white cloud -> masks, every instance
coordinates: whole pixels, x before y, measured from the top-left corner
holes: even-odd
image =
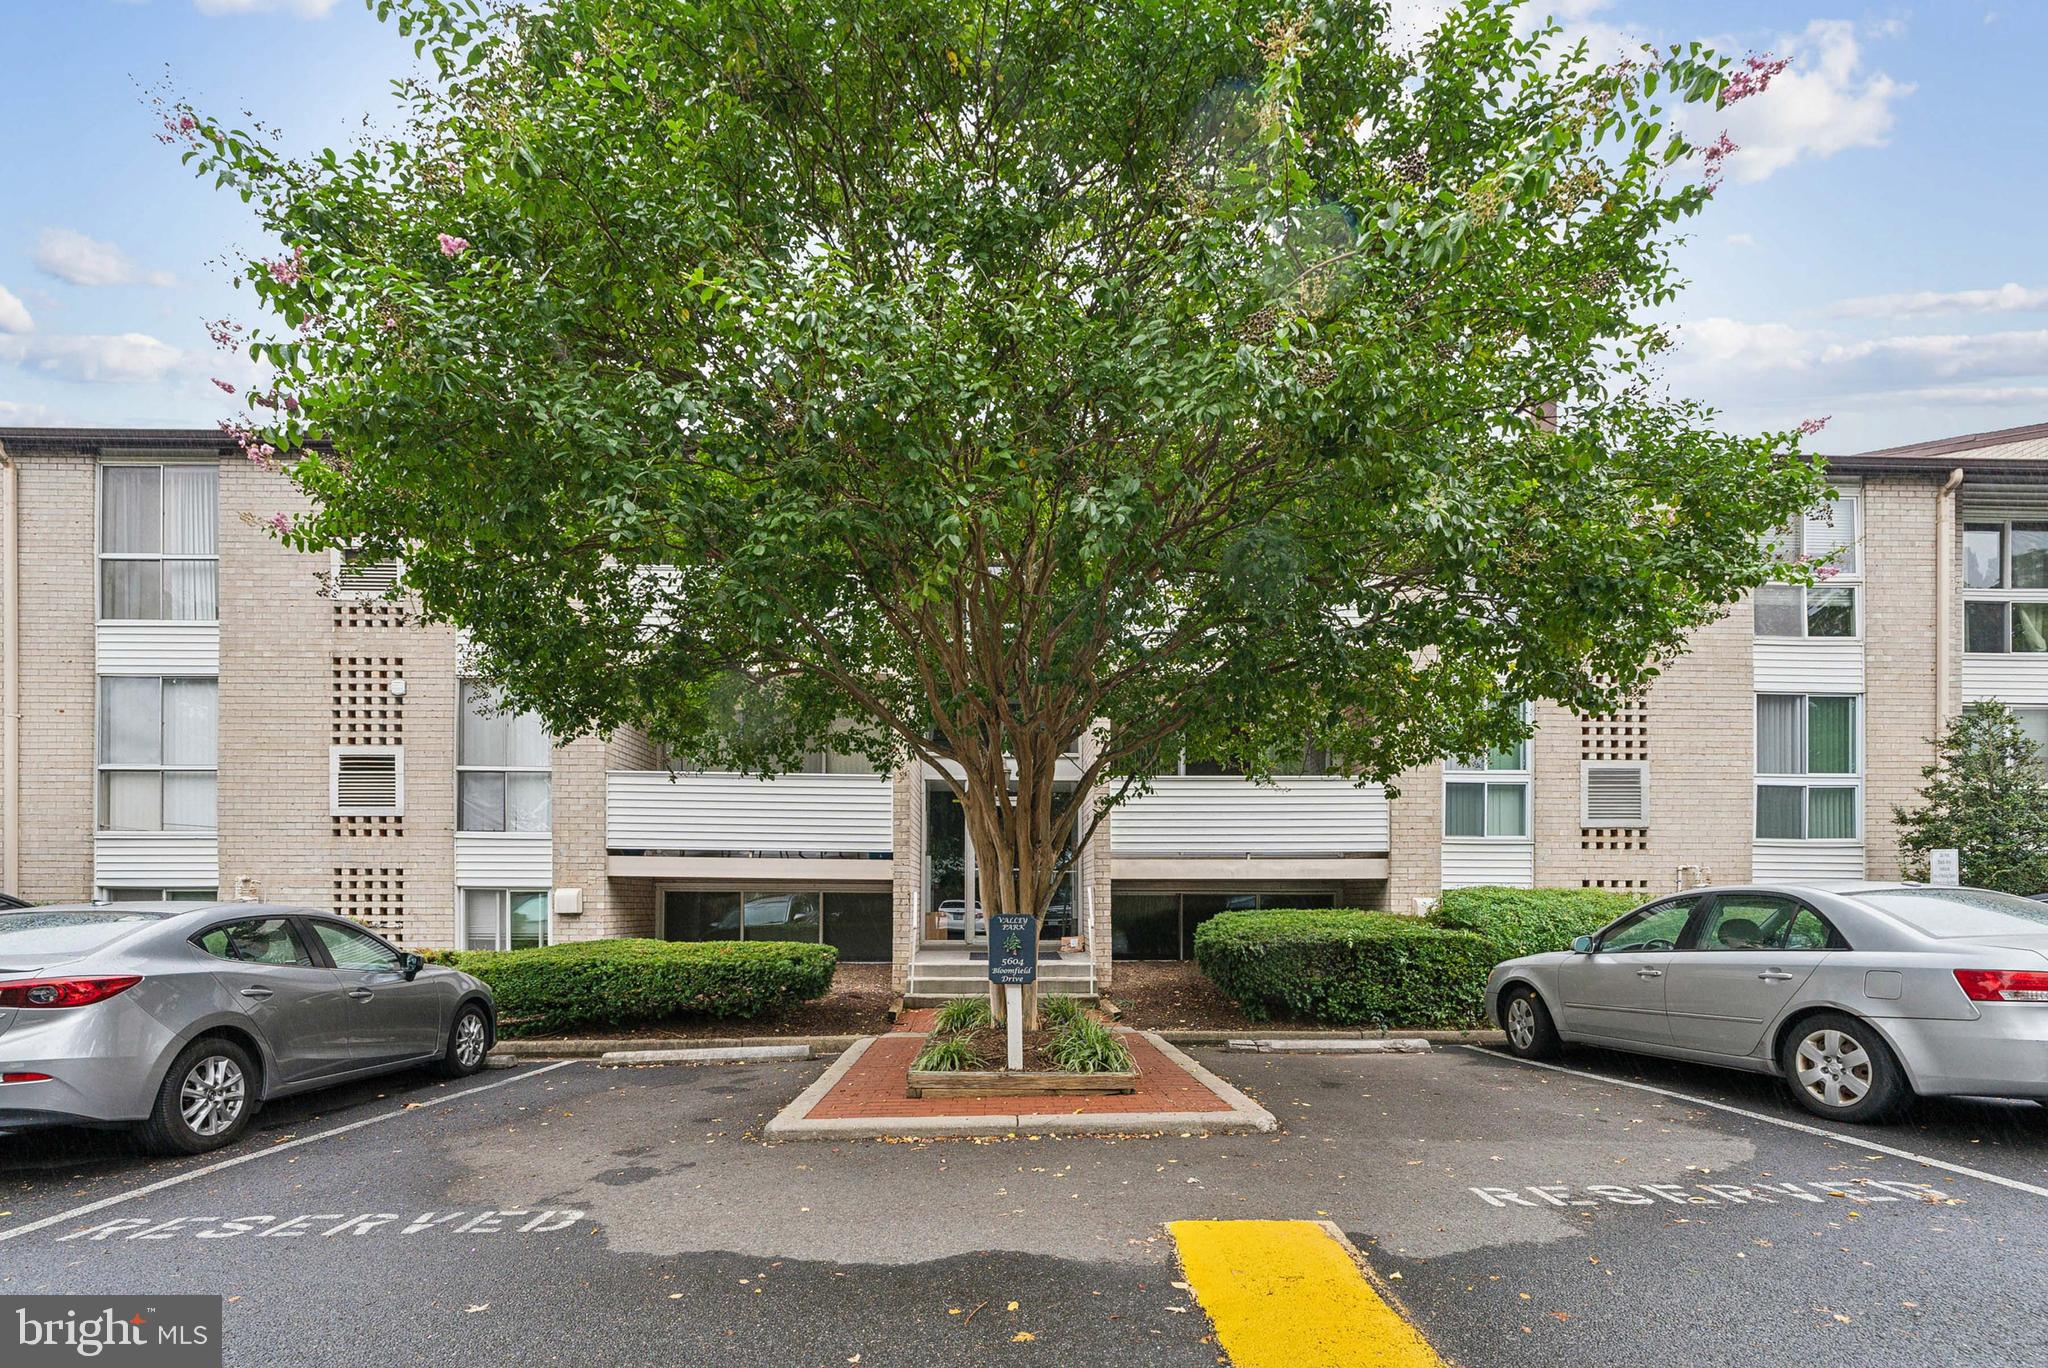
[[[2017,283],[2009,282],[1998,287],[1945,292],[1921,291],[1859,297],[1842,301],[1830,311],[1837,315],[1848,317],[1905,317],[1921,315],[1958,313],[1981,314],[2048,310],[2048,288],[2025,287]]]
[[[1744,248],[1754,248],[1757,244],[1757,240],[1753,234],[1746,232],[1729,233],[1724,240],[1727,245]]]
[[[0,400],[0,426],[60,426],[59,412],[46,405]]]
[[[193,0],[199,13],[214,16],[287,11],[302,18],[321,18],[333,9],[337,0]]]
[[[1727,318],[1710,318],[1679,326],[1671,371],[1679,390],[1723,405],[1776,398],[1819,400],[1832,396],[1897,393],[1939,382],[1954,384],[1983,380],[2048,380],[2048,329],[1962,334],[1904,334],[1849,340],[1776,322],[1749,323]]]
[[[40,235],[33,257],[35,265],[48,274],[76,285],[99,286],[142,284],[161,287],[175,285],[175,279],[168,272],[142,270],[116,245],[94,239],[73,229],[49,228]]]
[[[0,285],[0,333],[22,334],[32,331],[34,326],[33,319],[23,302],[3,285]]]
[[[0,360],[16,361],[23,368],[58,379],[94,383],[154,383],[166,378],[186,363],[187,353],[143,332],[113,335],[56,335],[29,337],[0,337]]]
[[[1728,160],[1732,176],[1738,181],[1755,184],[1805,158],[1824,159],[1851,148],[1884,146],[1895,121],[1894,104],[1916,88],[1867,68],[1855,24],[1848,20],[1816,19],[1801,33],[1781,40],[1780,55],[1792,58],[1791,66],[1776,76],[1766,92],[1735,105],[1718,117],[1740,150]]]

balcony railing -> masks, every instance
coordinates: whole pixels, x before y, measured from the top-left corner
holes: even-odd
[[[731,773],[624,771],[606,775],[607,848],[616,853],[653,852],[712,855],[886,855],[893,847],[893,789],[889,776],[798,773],[767,780]]]
[[[1377,785],[1359,786],[1345,778],[1295,777],[1264,786],[1239,777],[1169,776],[1155,780],[1152,791],[1117,808],[1110,818],[1112,851],[1119,856],[1201,855],[1206,856],[1384,855],[1389,849],[1389,811],[1384,789]]]

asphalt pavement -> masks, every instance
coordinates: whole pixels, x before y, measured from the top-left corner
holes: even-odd
[[[1464,1365],[2048,1363],[2035,1312],[2048,1292],[2048,1109],[1994,1102],[1921,1103],[1901,1125],[1827,1133],[1762,1079],[1586,1052],[1549,1071],[1480,1051],[1442,1046],[1427,1056],[1304,1057],[1196,1051],[1202,1062],[1273,1110],[1285,1129],[1274,1135],[761,1144],[759,1127],[824,1068],[823,1062],[636,1068],[530,1064],[454,1083],[412,1074],[278,1104],[231,1150],[197,1159],[153,1160],[108,1134],[72,1131],[0,1136],[0,1292],[221,1293],[229,1363],[902,1364],[1216,1364],[1222,1354],[1207,1318],[1180,1278],[1169,1221],[1330,1220],[1363,1251],[1385,1290],[1444,1357]]]

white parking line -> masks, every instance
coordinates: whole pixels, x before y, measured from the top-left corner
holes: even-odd
[[[1749,1119],[1913,1162],[2047,1199],[2048,1188],[1869,1140],[1861,1135],[1831,1130],[1639,1082],[1537,1061],[1521,1059],[1503,1052],[1469,1044],[1461,1048],[1506,1062],[1529,1066],[1615,1086],[1629,1088],[1740,1116]]]
[[[1,1242],[253,1161],[387,1121],[536,1076],[580,1061],[563,1060],[470,1088],[421,1101],[417,1105],[378,1114],[207,1165],[0,1232]]]

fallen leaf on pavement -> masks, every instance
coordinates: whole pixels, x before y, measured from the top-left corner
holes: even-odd
[[[1030,1342],[1035,1341],[1037,1337],[1032,1332],[1024,1331],[1019,1331],[1012,1337],[1012,1342]]]
[[[465,1312],[473,1314],[488,1310],[490,1303],[486,1302],[480,1304],[470,1305],[465,1308]]]

